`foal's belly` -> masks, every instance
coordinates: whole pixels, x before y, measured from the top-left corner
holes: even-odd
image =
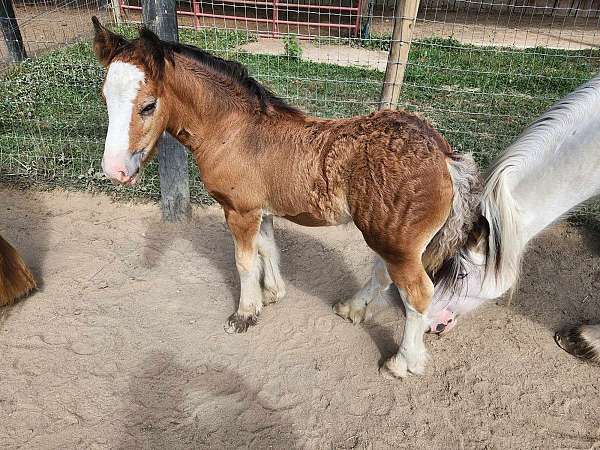
[[[320,209],[307,207],[305,211],[298,212],[298,210],[292,211],[281,211],[279,214],[275,213],[275,214],[299,225],[312,227],[331,226],[346,224],[353,220],[346,204],[342,205],[335,205],[332,207]]]
[[[312,227],[331,226],[338,225],[346,222],[341,222],[328,220],[322,217],[316,216],[310,213],[305,212],[293,216],[287,215],[281,216],[284,218],[299,225]]]
[[[271,198],[267,209],[273,214],[286,219],[299,225],[312,227],[333,226],[350,223],[353,220],[348,203],[343,192],[336,195],[317,195],[314,193],[310,193],[305,196],[298,195],[291,199],[287,198],[283,201],[275,201]]]

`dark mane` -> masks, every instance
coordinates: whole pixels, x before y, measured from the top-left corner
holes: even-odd
[[[194,46],[189,45],[168,43],[167,48],[173,52],[180,54],[196,61],[236,81],[252,96],[258,99],[261,111],[266,112],[270,108],[282,112],[294,114],[302,114],[300,110],[290,105],[284,100],[277,96],[255,79],[249,75],[247,68],[242,64],[238,62],[224,59],[213,55]]]
[[[291,114],[303,114],[300,110],[290,105],[285,101],[273,93],[255,79],[249,75],[247,68],[242,64],[238,62],[224,59],[213,55],[197,47],[190,45],[161,41],[164,51],[164,55],[172,61],[174,61],[173,54],[178,54],[193,60],[206,67],[227,77],[236,82],[253,98],[257,99],[262,112],[266,113],[270,110]]]

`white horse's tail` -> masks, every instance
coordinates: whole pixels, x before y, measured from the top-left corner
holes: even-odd
[[[567,352],[577,357],[600,363],[600,323],[593,325],[580,325],[555,334],[555,339],[556,343]]]
[[[511,193],[509,182],[509,176],[514,167],[508,162],[508,158],[501,157],[491,170],[486,183],[481,203],[481,214],[488,221],[489,230],[486,254],[485,283],[498,288],[508,289],[514,285],[519,273],[524,246],[519,228],[521,215],[516,202]]]

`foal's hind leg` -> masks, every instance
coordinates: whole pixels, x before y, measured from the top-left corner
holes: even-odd
[[[428,356],[423,339],[427,328],[427,312],[430,305],[434,290],[434,286],[423,267],[420,254],[403,256],[398,262],[388,263],[388,270],[402,297],[406,311],[406,319],[403,339],[398,353],[386,361],[382,369],[384,374],[390,374],[395,377],[406,377],[407,371],[419,375],[423,374]]]
[[[236,265],[239,273],[241,289],[239,303],[237,312],[230,316],[224,329],[229,333],[238,332],[245,332],[249,326],[255,325],[259,314],[262,308],[262,292],[260,284],[260,266],[257,248],[257,242],[261,221],[261,211],[257,210],[242,214],[232,210],[225,209],[226,220],[234,238]]]
[[[264,305],[275,303],[285,296],[285,285],[281,276],[279,265],[279,251],[275,242],[273,224],[273,216],[269,214],[263,216],[259,234],[257,238],[258,252],[261,259],[263,274],[262,286],[263,300]]]
[[[369,304],[380,296],[392,283],[386,267],[384,261],[377,255],[372,271],[371,276],[361,289],[351,298],[334,304],[334,312],[343,318],[347,319],[356,324],[360,323],[368,319],[369,313]]]

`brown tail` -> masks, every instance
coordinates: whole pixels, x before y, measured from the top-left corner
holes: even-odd
[[[2,306],[10,304],[27,294],[37,287],[36,283],[31,273],[15,249],[5,240],[0,235],[0,306]]]

